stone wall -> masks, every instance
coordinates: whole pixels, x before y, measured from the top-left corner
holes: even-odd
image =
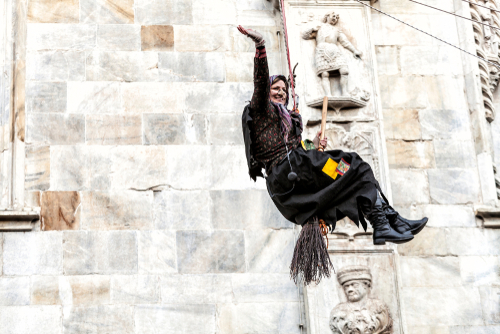
[[[24,18],[27,23],[26,70],[25,205],[41,207],[41,219],[32,233],[0,233],[0,333],[301,333],[302,314],[301,295],[288,276],[296,231],[275,209],[261,180],[255,184],[248,179],[240,126],[240,112],[251,96],[254,46],[236,31],[237,23],[260,30],[265,36],[272,74],[282,71],[276,19],[272,3],[265,0],[186,0],[164,1],[142,0],[30,0]],[[409,244],[398,246],[404,333],[417,334],[490,334],[500,332],[500,230],[485,229],[474,214],[474,206],[483,202],[468,91],[465,57],[457,51],[372,10],[371,21],[376,53],[393,199],[397,210],[409,216],[428,215],[430,224]],[[455,18],[403,0],[379,0],[375,6],[459,46],[473,26],[460,26]],[[453,12],[461,1],[426,1]]]

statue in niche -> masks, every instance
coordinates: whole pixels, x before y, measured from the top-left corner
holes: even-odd
[[[369,298],[372,281],[372,276],[369,268],[365,266],[347,266],[338,272],[337,277],[338,281],[342,287],[348,301],[339,304],[331,310],[330,319],[330,328],[334,334],[393,334],[392,319],[388,308],[386,304],[377,299]]]

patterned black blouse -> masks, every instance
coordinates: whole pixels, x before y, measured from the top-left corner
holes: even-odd
[[[266,173],[269,174],[273,167],[277,165],[287,154],[284,139],[281,133],[280,126],[281,121],[279,112],[270,100],[270,91],[269,72],[265,48],[257,49],[254,61],[254,91],[250,105],[250,114],[253,119],[252,140],[254,144],[254,156],[257,161],[262,162],[266,165]],[[298,147],[301,142],[301,134],[296,135],[293,126],[288,136],[287,146],[289,151]]]

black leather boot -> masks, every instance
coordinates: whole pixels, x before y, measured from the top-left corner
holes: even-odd
[[[361,210],[366,217],[370,222],[374,230],[373,235],[373,240],[375,245],[384,245],[386,242],[390,242],[398,244],[406,243],[414,238],[412,234],[402,234],[396,231],[391,227],[382,207],[382,203],[380,199],[378,199],[371,209],[369,200],[364,200],[360,201],[360,206]]]
[[[425,226],[429,218],[425,217],[419,220],[409,220],[404,218],[396,211],[382,198],[378,194],[378,198],[382,202],[382,206],[384,213],[388,219],[391,227],[398,232],[402,234],[410,233],[414,235],[418,234]]]

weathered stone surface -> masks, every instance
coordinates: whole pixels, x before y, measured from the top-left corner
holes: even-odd
[[[194,144],[204,144],[207,142],[206,135],[206,119],[204,115],[192,114],[144,114],[143,118],[144,122],[144,144],[149,145],[171,145]]]
[[[85,276],[73,276],[67,277],[67,282],[64,283],[70,287],[70,294],[68,294],[63,302],[64,304],[75,305],[93,305],[110,304],[110,276],[92,275],[87,275]]]
[[[209,140],[210,144],[215,145],[244,145],[243,138],[241,132],[241,116],[237,114],[221,114],[219,115],[210,115],[208,118],[208,126]]]
[[[470,137],[470,125],[467,119],[468,112],[462,109],[458,111],[452,110],[423,110],[419,111],[419,115],[422,132],[422,137],[425,139],[458,139],[458,140]]]
[[[393,109],[383,109],[384,117],[384,127],[386,139],[394,139],[413,140],[417,140],[421,138],[421,134],[420,125],[418,117],[418,110],[412,109],[397,110]]]
[[[430,194],[431,199],[433,203],[446,204],[458,204],[475,203],[478,201],[479,191],[479,181],[475,170],[470,168],[466,169],[436,169],[428,171]]]
[[[172,51],[174,44],[174,29],[172,25],[155,25],[151,26],[141,26],[141,51]]]
[[[399,68],[398,59],[399,51],[397,47],[391,46],[375,46],[375,49],[377,61],[377,69],[379,74],[394,75],[399,73]]]
[[[155,276],[138,276],[134,275],[132,276],[126,275],[128,276],[113,276],[111,283],[111,302],[115,304],[147,304],[158,303],[160,297],[159,286],[159,277]]]
[[[154,225],[156,229],[169,230],[207,230],[212,228],[210,211],[213,206],[208,191],[177,191],[173,190],[169,191],[154,192]]]
[[[50,186],[50,146],[44,146],[26,145],[25,148],[26,157],[25,164],[25,190],[48,190]],[[40,206],[39,204],[34,206]]]
[[[117,192],[82,192],[82,229],[97,230],[124,230],[129,229],[133,230],[142,229],[149,229],[153,226],[152,217],[152,208],[153,196],[152,192],[121,191]]]
[[[193,112],[206,113],[235,113],[240,114],[242,113],[242,109],[251,98],[253,91],[253,83],[186,83],[184,89],[188,90],[185,100],[185,105],[187,109]],[[206,102],[210,100],[210,104]]]
[[[481,302],[484,319],[486,324],[500,324],[500,288],[497,286],[492,287],[490,286],[484,286],[479,288],[481,298]]]
[[[277,229],[292,228],[293,224],[287,221],[278,210],[270,198],[266,190],[222,190],[218,191],[214,190],[210,192],[211,204],[211,221],[214,228],[219,229],[259,230],[265,228],[272,228]],[[231,202],[231,206],[226,204]],[[248,203],[252,203],[251,207]]]
[[[28,51],[26,57],[26,76],[27,80],[40,81],[85,81],[85,51],[66,51],[56,50],[54,51]]]
[[[0,334],[36,333],[39,334],[49,334],[62,333],[61,319],[62,313],[61,307],[48,305],[49,306],[16,306],[0,307],[0,322],[3,326],[0,326]]]
[[[60,279],[55,276],[31,276],[31,304],[38,305],[59,305],[63,302],[61,300],[60,285]]]
[[[168,184],[175,189],[181,189],[185,190],[194,189],[199,190],[208,188],[210,184],[210,177],[211,171],[207,161],[217,159],[210,155],[210,148],[206,146],[171,145],[166,147],[166,153],[168,161]],[[189,169],[185,167],[189,165]]]
[[[96,47],[96,25],[72,24],[37,24],[33,23],[28,25],[27,36],[27,45],[30,50],[45,50],[49,49],[70,50],[90,50]]]
[[[450,140],[439,140],[435,139],[433,142],[435,151],[436,167],[439,168],[472,168],[476,166],[476,164],[474,148],[470,141],[452,139]]]
[[[41,200],[41,229],[45,231],[56,230],[77,230],[80,226],[81,201],[80,194],[75,191],[65,192],[47,191],[42,193]]]
[[[160,334],[175,333],[209,333],[216,332],[216,310],[215,305],[206,304],[198,305],[164,305],[160,306],[140,305],[135,308],[135,327],[137,332],[142,333],[156,333]]]
[[[85,120],[83,115],[61,114],[54,114],[37,113],[27,115],[27,128],[26,141],[30,143],[40,143],[54,145],[68,145],[82,143],[85,141]]]
[[[192,23],[192,0],[175,1],[153,0],[136,0],[134,5],[135,7],[135,22],[144,25],[176,24],[180,25],[184,24],[188,25]]]
[[[134,23],[134,0],[80,0],[80,23],[87,23],[110,24],[116,23],[121,24],[130,24]]]
[[[10,306],[13,305],[30,305],[30,281],[29,277],[14,277],[10,278],[6,277],[2,277],[0,280],[0,305]]]
[[[456,326],[450,327],[450,329],[449,334],[495,334],[499,332],[500,330],[500,326],[496,325],[494,326]]]
[[[297,292],[297,288],[289,276],[289,273],[285,274],[236,274],[232,275],[232,289],[234,296],[235,303],[256,303],[279,302],[296,302],[298,297]]]
[[[420,15],[429,14],[436,14],[435,10],[427,7],[423,7],[418,4],[413,3],[407,5],[397,0],[390,0],[385,3],[380,5],[381,10],[390,12],[396,14],[410,14],[419,13]],[[438,7],[448,11],[453,11],[454,7],[452,3],[442,3],[437,0],[432,0],[426,3],[435,7],[440,5],[442,6]],[[444,14],[438,14],[436,19],[440,18],[440,16],[444,16]]]
[[[69,113],[101,114],[102,113],[116,113],[121,111],[120,88],[120,84],[115,82],[68,82],[67,87],[68,96],[67,99],[67,109]]]
[[[202,275],[174,275],[162,276],[160,281],[161,289],[161,299],[163,304],[199,304],[222,303],[229,303],[233,301],[232,279],[230,275],[221,275],[206,274]]]
[[[404,256],[442,256],[449,255],[447,243],[448,244],[446,232],[444,229],[426,227],[410,242],[398,246],[398,253]],[[451,242],[455,242],[453,239]]]
[[[500,279],[498,275],[500,268],[499,258],[496,256],[462,256],[459,258],[460,262],[460,269],[462,280],[465,284],[472,284],[475,286],[485,286],[500,283]]]
[[[451,254],[460,256],[467,255],[475,256],[480,255],[488,256],[489,255],[500,255],[500,231],[498,230],[471,228],[454,228],[448,230],[447,237],[447,242]]]
[[[26,86],[26,113],[37,112],[66,112],[66,105],[67,87],[66,83],[38,82],[28,82]]]
[[[428,205],[423,207],[418,216],[422,217],[424,216],[430,218],[427,226],[436,227],[476,227],[476,225],[474,213],[471,207],[460,206],[456,205]],[[417,219],[417,215],[412,218]]]
[[[418,142],[414,141],[410,142],[406,141],[398,141],[390,140],[386,142],[388,159],[390,168],[435,168],[435,162],[433,142],[429,141]]]
[[[400,55],[401,73],[404,75],[458,75],[462,74],[461,57],[460,53],[450,52],[448,46],[404,46],[400,48]]]
[[[140,51],[141,49],[140,25],[106,24],[97,26],[97,48],[101,50],[131,51]]]
[[[402,296],[406,312],[406,320],[409,326],[426,325],[478,325],[482,324],[482,313],[480,307],[480,300],[479,291],[475,288],[466,287],[446,288],[435,288],[423,287],[421,288],[402,288]]]
[[[261,273],[288,273],[290,264],[292,259],[293,251],[295,244],[294,232],[292,229],[286,230],[278,230],[269,229],[263,230],[245,231],[245,249],[246,261],[248,265],[248,272]]]
[[[140,274],[154,274],[177,273],[176,241],[176,235],[175,231],[144,231],[138,232],[138,265]]]
[[[63,245],[64,259],[63,263],[65,275],[108,274],[136,274],[138,258],[137,253],[137,239],[136,232],[128,231],[94,232],[64,232],[64,241]]]
[[[444,287],[461,286],[462,282],[460,274],[460,266],[459,259],[455,257],[435,257],[425,258],[404,256],[400,258],[402,277],[402,282],[404,287]]]
[[[28,22],[53,23],[79,23],[79,0],[67,0],[54,2],[50,0],[34,0],[30,2],[29,0],[27,18]]]
[[[86,143],[94,145],[125,145],[142,144],[142,121],[140,115],[87,115],[85,121]]]
[[[65,306],[63,309],[63,321],[64,333],[78,334],[83,333],[95,334],[104,332],[111,334],[130,334],[134,333],[134,314],[132,306],[124,305],[98,305],[96,306]]]
[[[413,334],[450,334],[450,327],[446,326],[441,326],[435,325],[437,326],[415,326],[407,327],[409,332]]]
[[[210,26],[200,25],[179,25],[181,26],[176,26],[174,40],[175,50],[179,52],[198,51],[206,51],[204,52],[216,51],[221,52],[231,50],[230,35],[230,31],[231,27],[226,25],[214,25]]]
[[[218,145],[210,147],[211,154],[210,152],[212,166],[211,185],[211,189],[243,189],[256,187],[256,184],[248,177],[248,168],[244,146],[242,145],[234,146]],[[220,164],[220,161],[224,161],[224,164]]]
[[[62,241],[62,236],[61,232],[46,232],[40,233],[4,234],[3,251],[3,274],[8,276],[25,275],[53,275],[62,274],[62,264],[63,256],[61,247]]]
[[[237,16],[237,22],[242,25],[246,27],[251,25],[270,26],[276,26],[275,16],[272,10],[244,10],[238,11]],[[238,8],[238,2],[237,4]]]
[[[124,111],[128,113],[149,113],[153,112],[160,113],[182,113],[185,109],[186,89],[185,85],[172,83],[161,83],[127,83],[122,85],[122,98]]]
[[[267,51],[279,51],[279,43],[276,26],[247,25],[245,24],[245,28],[253,29],[259,31],[263,36],[266,42],[265,46]],[[232,48],[233,52],[255,52],[255,44],[252,40],[241,35],[241,33],[236,29],[230,29]],[[260,2],[252,1],[251,5],[258,5],[265,4],[265,2]],[[238,1],[236,6],[238,6],[243,2]]]
[[[90,81],[158,81],[158,54],[153,52],[127,51],[95,51],[88,54],[86,61],[86,79]]]
[[[229,0],[197,0],[192,2],[193,24],[200,25],[205,24],[222,25],[224,24],[233,25],[237,23],[237,14],[235,1]]]
[[[222,304],[219,311],[220,333],[229,334],[240,334],[252,332],[255,333],[281,333],[300,334],[300,329],[298,325],[299,317],[299,304],[295,302],[278,303],[274,302],[272,303],[241,303],[236,305],[232,304]]]
[[[393,193],[394,204],[403,206],[403,205],[411,203],[429,203],[429,186],[427,177],[427,173],[423,171],[402,169],[392,169],[390,172],[391,186]]]
[[[232,273],[243,272],[245,269],[245,251],[243,231],[223,231],[218,230],[214,231],[177,231],[176,235],[177,247],[177,258],[178,272],[186,274],[193,273]]]
[[[210,53],[204,52],[190,52],[176,53],[168,52],[159,54],[159,73],[161,81],[171,81],[175,82],[190,81],[198,81],[221,82],[225,82],[225,73],[224,56],[220,53],[214,52]],[[144,38],[143,40],[143,50],[144,48]]]
[[[227,82],[253,82],[253,72],[255,52],[245,52],[231,53],[227,52],[225,55],[226,79]],[[268,59],[269,73],[280,73],[282,72],[281,68],[280,57],[272,57]]]
[[[51,146],[51,183],[52,189],[60,191],[75,191],[88,189],[90,176],[88,171],[89,169],[87,146],[76,145],[74,146]]]

